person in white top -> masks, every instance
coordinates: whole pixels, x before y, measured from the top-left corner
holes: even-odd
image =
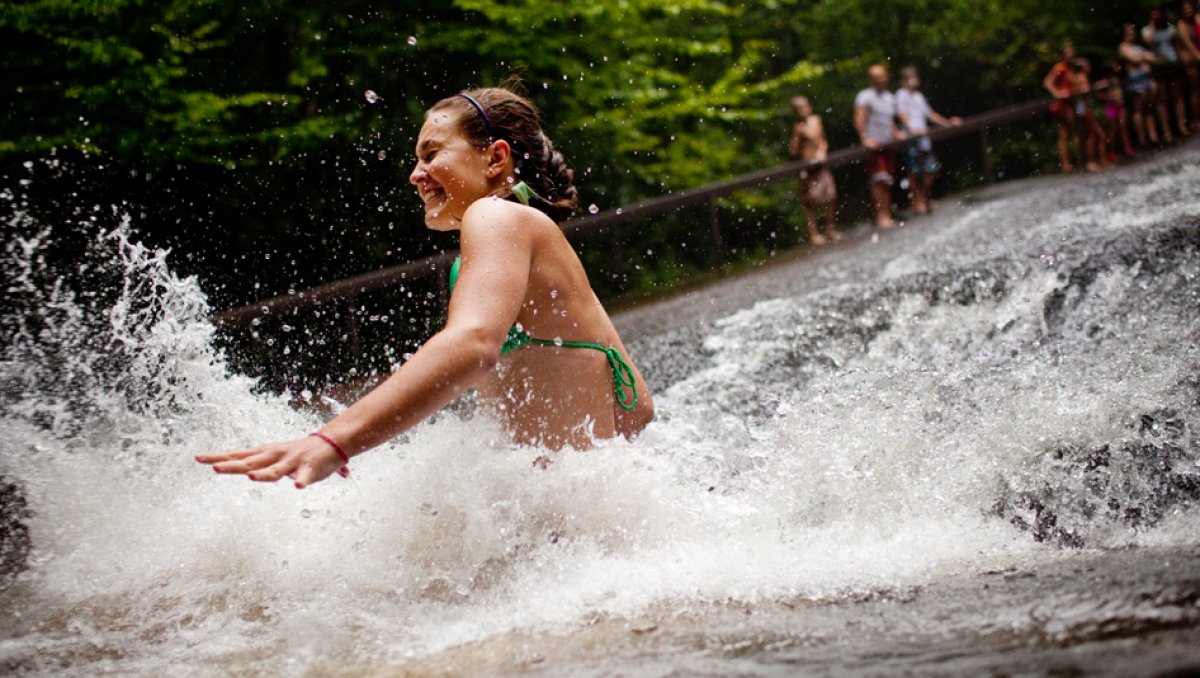
[[[940,164],[932,153],[932,143],[928,136],[928,123],[932,122],[943,127],[959,126],[963,123],[960,117],[944,117],[932,109],[919,89],[920,83],[918,71],[912,67],[901,69],[901,88],[895,93],[899,117],[911,140],[905,151],[905,164],[913,210],[919,214],[925,214],[932,211],[934,205],[929,198],[932,184],[937,173],[940,169]]]
[[[868,73],[870,87],[859,92],[855,100],[854,123],[862,144],[871,151],[866,160],[866,164],[875,214],[875,224],[880,228],[889,228],[895,225],[891,212],[891,189],[894,181],[895,163],[894,151],[886,147],[891,142],[906,139],[905,135],[896,125],[896,107],[894,95],[886,89],[890,79],[885,65],[875,64],[870,67]]]

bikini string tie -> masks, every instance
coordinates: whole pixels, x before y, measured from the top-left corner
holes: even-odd
[[[606,349],[602,349],[606,356],[613,373],[614,394],[618,405],[626,411],[630,411],[636,406],[638,397],[632,370],[615,347],[610,347]]]
[[[614,347],[604,347],[594,343],[539,339],[531,337],[523,332],[518,331],[519,336],[511,347],[506,345],[506,351],[530,343],[548,346],[552,346],[572,348],[585,348],[597,350],[605,354],[613,375],[613,386],[616,403],[624,410],[631,411],[636,407],[638,400],[635,378],[632,369],[624,359],[619,350]]]

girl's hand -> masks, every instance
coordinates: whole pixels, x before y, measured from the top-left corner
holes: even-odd
[[[343,460],[330,444],[317,437],[307,436],[293,440],[268,444],[245,450],[199,455],[195,457],[198,462],[211,465],[215,472],[222,474],[244,474],[253,481],[273,482],[285,477],[293,478],[297,489],[302,489],[335,473],[343,465]]]

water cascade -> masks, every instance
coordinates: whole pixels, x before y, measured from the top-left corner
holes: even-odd
[[[632,349],[658,389],[659,418],[637,442],[610,442],[587,454],[565,453],[544,471],[530,468],[539,450],[512,447],[488,419],[457,408],[355,461],[352,480],[332,479],[304,492],[215,475],[191,460],[197,452],[241,447],[311,431],[321,420],[298,394],[273,394],[229,370],[215,343],[203,289],[171,273],[168,255],[138,246],[125,226],[91,232],[78,260],[48,256],[67,236],[14,210],[0,266],[6,287],[0,411],[0,569],[0,665],[6,672],[160,674],[184,665],[199,673],[320,673],[404,666],[470,647],[521,659],[520,637],[581,634],[610,620],[637,620],[649,630],[715,606],[755,607],[895,594],[986,562],[1031,563],[1073,550],[1198,543],[1200,522],[1200,209],[1187,196],[1200,179],[1200,155],[1185,148],[1108,174],[1015,183],[981,192],[937,216],[726,285],[627,316]]]

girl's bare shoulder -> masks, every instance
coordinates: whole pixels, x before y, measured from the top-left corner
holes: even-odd
[[[464,213],[462,227],[464,232],[481,230],[494,231],[518,230],[526,232],[550,228],[557,229],[556,223],[539,210],[506,199],[494,197],[486,197],[471,204]]]

